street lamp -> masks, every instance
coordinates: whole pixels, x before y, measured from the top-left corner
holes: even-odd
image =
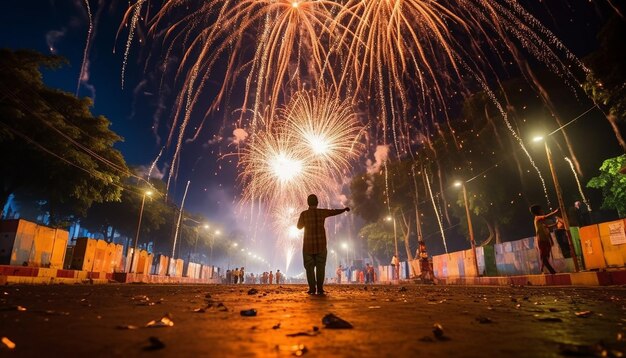
[[[338,267],[338,258],[337,254],[334,249],[331,249],[330,252],[333,256],[334,254],[335,260],[335,267]]]
[[[197,227],[195,231],[196,231],[196,237],[195,239],[193,252],[197,257],[197,244],[199,240],[200,233],[199,232],[199,227]],[[202,227],[204,230],[208,230],[210,227],[211,226],[207,224],[203,224]],[[188,257],[188,261],[191,262],[191,252],[189,252]],[[212,242],[211,244],[211,251],[212,249]],[[179,249],[180,251],[180,246]]]
[[[210,260],[212,264],[213,250],[215,238],[215,237],[220,235],[221,234],[220,230],[215,230],[213,235],[211,235],[210,240]],[[233,246],[236,247],[238,243],[234,243]],[[209,228],[208,225],[206,226],[207,230]]]
[[[142,197],[142,201],[141,205],[136,234],[133,247],[133,252],[131,257],[131,261],[129,270],[129,274],[133,272],[133,267],[136,253],[137,249],[140,230],[145,202],[146,195],[147,196],[151,196],[153,191],[147,190],[143,193]]]
[[[467,196],[467,193],[464,181],[458,181],[454,183],[454,187],[461,187],[463,195],[466,214],[468,226],[468,230],[469,234],[472,251],[473,253],[475,269],[478,276],[481,276],[479,270],[478,266],[476,248],[474,235],[472,223],[469,208],[469,204]]]
[[[395,256],[399,259],[398,247],[397,236],[396,221],[395,216],[390,216],[392,215],[386,217],[387,222],[388,221],[392,221],[393,222],[394,236],[395,254]]]
[[[570,248],[570,254],[573,260],[575,271],[578,272],[579,270],[579,265],[577,257],[575,253],[570,231],[570,227],[568,218],[566,214],[565,205],[563,200],[561,188],[552,161],[551,152],[546,139],[541,136],[537,136],[533,138],[533,142],[544,142],[545,150],[554,184],[560,211],[563,220],[568,241]]]

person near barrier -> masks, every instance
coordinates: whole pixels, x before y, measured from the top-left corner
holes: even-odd
[[[233,282],[234,284],[238,284],[240,275],[240,271],[239,268],[236,268],[234,271],[233,278]]]
[[[273,284],[274,276],[273,271],[270,271],[269,274],[269,283],[270,285]]]
[[[244,267],[241,267],[239,276],[239,280],[240,282],[238,283],[243,284],[244,282],[245,276],[245,272]]]
[[[543,214],[543,211],[540,205],[531,205],[530,210],[534,217],[534,223],[535,233],[541,261],[540,271],[542,272],[545,267],[551,274],[555,274],[556,272],[549,262],[551,252],[552,242],[549,231],[550,224],[548,224],[546,220],[558,213],[558,209],[546,215]]]
[[[364,270],[365,282],[366,284],[371,283],[371,275],[369,262],[368,264],[367,262]]]
[[[556,240],[562,252],[564,258],[570,258],[571,256],[570,248],[566,229],[564,220],[559,215],[555,215],[555,228],[554,232],[555,234]]]
[[[282,275],[280,271],[281,270],[277,270],[275,277],[276,281],[276,284],[279,285],[282,280]]]
[[[302,212],[299,217],[297,224],[297,229],[304,229],[303,242],[303,261],[309,287],[308,294],[312,294],[325,295],[323,287],[325,276],[325,269],[327,252],[325,226],[324,226],[326,218],[350,211],[347,207],[343,209],[321,209],[317,208],[319,203],[316,195],[310,194],[307,198],[308,209]]]
[[[420,279],[422,283],[433,282],[434,276],[431,269],[428,254],[426,248],[425,241],[419,241],[418,255],[419,259],[420,269]]]
[[[340,264],[336,271],[337,283],[340,284],[341,284],[342,279],[342,275],[343,269],[341,265]]]
[[[398,257],[394,254],[391,261],[391,265],[393,268],[393,279],[395,280],[399,280],[399,262],[400,264]]]

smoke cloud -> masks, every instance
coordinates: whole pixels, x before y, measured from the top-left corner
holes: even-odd
[[[389,145],[378,145],[374,154],[374,163],[370,158],[366,162],[367,177],[366,182],[367,183],[366,196],[370,199],[373,192],[374,186],[374,175],[379,173],[382,167],[388,159],[389,151]]]
[[[57,54],[57,50],[56,48],[57,44],[66,34],[67,30],[64,28],[60,30],[52,30],[47,32],[45,36],[46,38],[46,42],[49,49],[52,54]]]
[[[240,128],[237,128],[233,130],[233,135],[232,142],[237,145],[241,144],[246,140],[249,135],[245,130]]]

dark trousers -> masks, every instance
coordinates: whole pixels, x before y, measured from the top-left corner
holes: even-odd
[[[309,291],[313,292],[317,290],[318,294],[319,293],[323,292],[323,287],[325,276],[325,268],[327,255],[326,251],[320,253],[314,254],[303,253],[303,259],[304,267],[306,271],[307,280],[309,287]]]
[[[558,244],[561,249],[564,258],[570,258],[571,256],[570,247],[568,239],[566,230],[561,229],[557,229],[556,231],[555,229],[555,236]]]
[[[543,272],[543,268],[546,268],[551,274],[555,274],[556,272],[549,262],[549,260],[551,253],[551,248],[552,244],[551,241],[547,241],[549,242],[538,242],[539,254],[540,254],[541,266],[540,271]]]

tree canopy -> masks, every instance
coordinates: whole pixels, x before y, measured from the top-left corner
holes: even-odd
[[[591,188],[601,189],[603,194],[603,198],[602,209],[615,209],[618,213],[619,217],[626,217],[626,175],[620,173],[620,169],[626,166],[626,154],[605,160],[599,170],[600,174],[589,181],[587,186]]]
[[[41,68],[56,69],[66,61],[57,56],[22,50],[15,51],[2,49],[0,53],[0,150],[3,154],[3,159],[0,163],[0,208],[4,206],[10,194],[22,189],[44,201],[53,225],[70,216],[84,213],[94,203],[120,200],[122,189],[121,182],[127,175],[128,169],[121,153],[112,146],[122,138],[109,129],[110,122],[104,116],[94,116],[90,110],[92,102],[89,98],[77,98],[72,94],[48,87],[43,82]]]
[[[626,142],[623,137],[624,125],[626,118],[626,65],[626,49],[623,45],[624,38],[626,38],[626,20],[619,15],[615,15],[608,22],[599,34],[599,48],[585,59],[591,70],[584,84],[585,91],[599,104],[607,111],[607,118],[611,124],[622,149],[626,152]]]

